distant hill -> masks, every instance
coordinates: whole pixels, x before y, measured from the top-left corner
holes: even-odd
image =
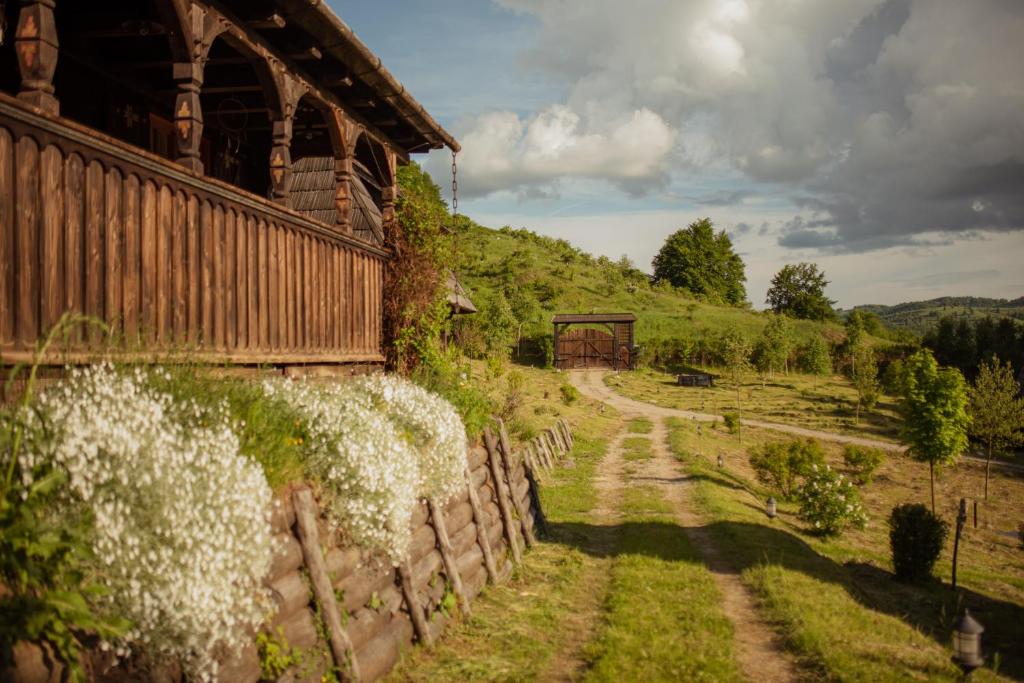
[[[941,318],[946,317],[976,319],[990,316],[995,318],[1008,317],[1024,321],[1024,297],[1011,300],[976,297],[941,297],[925,301],[903,303],[891,306],[881,305],[867,305],[855,306],[854,310],[869,311],[876,314],[887,325],[894,328],[901,328],[923,333],[938,323]]]
[[[556,313],[598,313],[631,312],[637,314],[636,339],[640,345],[658,339],[706,337],[719,334],[730,327],[739,328],[751,337],[759,333],[768,320],[768,314],[748,309],[702,302],[666,285],[650,285],[649,276],[625,260],[613,261],[605,257],[595,257],[565,241],[539,235],[527,230],[506,228],[495,230],[480,226],[467,220],[458,237],[458,277],[482,312],[501,290],[509,292],[508,301],[515,309],[516,297],[523,296],[536,302],[537,308],[523,331],[526,338],[551,335],[551,316]],[[794,333],[799,340],[827,330],[833,339],[842,337],[841,326],[835,323],[824,324],[810,321],[794,321]]]

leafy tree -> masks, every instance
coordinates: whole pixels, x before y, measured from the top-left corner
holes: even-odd
[[[991,459],[994,451],[1002,450],[1018,440],[1020,431],[1024,428],[1024,399],[1017,398],[1020,389],[1015,379],[1009,363],[1003,364],[993,358],[981,364],[978,375],[969,393],[970,397],[969,413],[972,419],[971,434],[986,446],[985,497],[987,501]]]
[[[736,390],[736,398],[737,414],[741,409],[741,391],[743,380],[750,367],[750,360],[752,349],[749,340],[738,330],[734,328],[726,331],[722,338],[722,355],[728,375]]]
[[[653,260],[655,282],[668,282],[674,287],[686,289],[696,295],[712,300],[718,300],[733,305],[742,305],[746,301],[744,262],[734,251],[731,240],[724,231],[715,233],[712,221],[708,218],[703,218],[669,236]]]
[[[488,354],[507,357],[510,347],[515,342],[518,326],[518,322],[503,292],[499,290],[482,308],[482,325]]]
[[[832,306],[836,302],[826,297],[824,291],[829,282],[825,279],[825,275],[816,264],[802,262],[797,264],[787,264],[773,277],[767,293],[766,303],[777,313],[785,313],[799,319],[824,320],[831,318],[834,314]]]
[[[863,346],[856,353],[857,361],[854,366],[853,383],[858,395],[856,410],[855,422],[859,422],[861,408],[869,410],[877,403],[879,390],[879,386],[877,374],[877,365],[874,352],[870,347]]]
[[[954,464],[967,445],[967,431],[970,419],[966,410],[968,400],[966,384],[961,373],[954,368],[940,368],[930,350],[923,349],[907,358],[899,407],[903,422],[901,437],[908,447],[908,454],[915,459],[929,464],[932,512],[935,512],[935,465]]]
[[[856,370],[856,359],[858,350],[863,340],[865,332],[863,318],[861,312],[855,310],[849,314],[845,322],[846,338],[844,345],[844,349],[850,364],[851,376]]]
[[[817,377],[830,374],[832,371],[832,361],[827,344],[823,338],[819,335],[814,335],[807,343],[804,348],[803,355],[803,363],[805,371],[815,376],[815,386],[817,382]]]

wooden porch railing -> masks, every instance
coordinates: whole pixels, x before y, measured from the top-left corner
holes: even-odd
[[[183,352],[203,359],[243,363],[332,363],[380,361],[382,271],[387,253],[266,200],[219,181],[199,176],[173,163],[65,119],[43,115],[12,98],[0,94],[0,356],[6,362],[28,359],[38,339],[68,311],[79,312],[107,321],[122,351]],[[97,334],[79,334],[61,353],[62,360],[88,356],[102,343]]]

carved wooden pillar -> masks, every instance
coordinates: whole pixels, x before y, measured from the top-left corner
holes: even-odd
[[[203,129],[203,117],[200,99],[200,94],[203,78],[203,69],[200,61],[175,63],[173,67],[173,77],[177,85],[177,94],[174,108],[177,157],[177,163],[200,174],[204,171],[201,156],[201,145]]]
[[[397,196],[397,187],[393,184],[388,186],[383,187],[381,191],[382,201],[381,211],[384,235],[391,235],[395,219],[395,203]]]
[[[351,187],[351,182],[353,171],[352,161],[350,155],[343,158],[335,158],[335,184],[336,188],[335,201],[337,213],[337,226],[340,233],[347,234],[352,234],[352,227],[353,199]]]
[[[272,199],[276,202],[287,205],[289,196],[292,164],[290,154],[290,145],[292,134],[292,121],[290,116],[284,120],[272,121],[272,136],[273,144],[270,155],[270,170]]]
[[[53,78],[58,60],[58,40],[54,15],[55,0],[26,0],[20,12],[15,42],[18,61],[22,80],[18,98],[50,114],[59,115],[59,103],[54,94]]]

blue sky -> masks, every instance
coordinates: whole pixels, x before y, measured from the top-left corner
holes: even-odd
[[[644,269],[669,233],[704,215],[729,232],[747,264],[748,297],[760,308],[771,275],[787,262],[814,261],[824,267],[839,305],[900,302],[944,295],[1024,296],[1024,132],[1024,77],[1014,65],[1024,63],[1024,12],[1019,5],[998,0],[833,0],[828,3],[794,0],[637,0],[633,4],[607,0],[414,0],[363,2],[332,0],[330,4],[430,112],[460,140],[460,210],[485,225],[527,227],[615,258],[625,253]],[[417,158],[447,191],[449,159],[444,151]]]

